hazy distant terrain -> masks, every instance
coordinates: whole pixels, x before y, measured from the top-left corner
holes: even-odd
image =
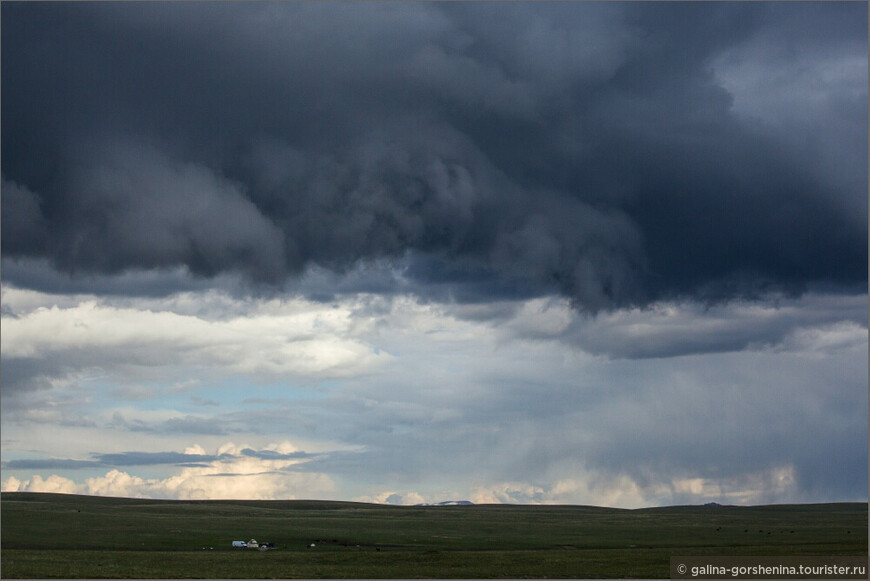
[[[2,493],[2,578],[382,578],[667,577],[670,555],[867,555],[867,503],[849,503],[740,507],[718,506],[687,506],[629,510],[582,506],[483,505],[407,507],[322,501],[172,501],[26,493]],[[231,541],[252,539],[276,544],[276,550],[232,549]]]

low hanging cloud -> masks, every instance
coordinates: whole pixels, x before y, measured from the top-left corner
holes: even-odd
[[[345,12],[332,5],[4,5],[3,249],[5,274],[17,285],[39,287],[61,278],[101,280],[107,288],[119,288],[115,278],[156,270],[189,272],[195,280],[163,278],[164,291],[233,275],[265,288],[279,288],[318,267],[343,276],[366,261],[411,262],[406,272],[419,296],[475,303],[513,292],[514,298],[560,294],[588,312],[675,300],[725,301],[780,292],[798,294],[817,284],[863,291],[867,280],[867,92],[865,5],[666,5],[602,4],[472,6],[439,4],[362,5]],[[784,85],[767,82],[781,71],[795,72]]]
[[[698,504],[713,502],[723,504],[750,505],[791,502],[802,500],[802,493],[797,485],[794,467],[786,465],[739,473],[720,478],[694,478],[676,477],[647,482],[642,482],[624,474],[611,474],[593,469],[585,469],[568,478],[535,484],[523,481],[506,481],[474,484],[465,490],[426,492],[387,490],[379,493],[355,497],[355,501],[397,505],[435,504],[439,502],[464,500],[479,504],[581,505],[634,509],[655,506]]]
[[[767,469],[731,475],[724,478],[674,478],[642,483],[625,475],[613,475],[592,471],[541,486],[522,482],[507,482],[475,486],[471,498],[477,504],[565,504],[603,506],[625,508],[641,508],[651,506],[698,504],[717,502],[721,504],[752,505],[795,501],[802,497],[796,483],[794,468],[790,466],[776,466]]]
[[[304,465],[306,454],[286,451],[294,448],[287,442],[257,451],[229,443],[219,447],[216,454],[209,455],[199,446],[190,447],[183,453],[130,453],[122,455],[100,455],[106,464],[129,466],[124,471],[114,467],[101,476],[87,478],[80,482],[54,474],[44,477],[37,474],[25,479],[9,477],[1,484],[4,492],[48,492],[136,498],[157,498],[186,500],[327,498],[337,490],[335,482],[326,474],[306,471]],[[626,475],[615,475],[593,469],[585,469],[568,478],[537,484],[517,481],[474,484],[465,489],[441,490],[437,492],[388,489],[354,497],[354,501],[396,505],[413,505],[470,499],[474,504],[567,504],[635,508],[650,506],[714,502],[746,505],[800,500],[802,494],[797,485],[794,467],[788,466],[774,467],[716,478],[675,478],[643,482]],[[130,473],[132,467],[167,463],[180,469],[167,478],[143,478]],[[63,461],[55,461],[54,467],[64,467]],[[18,462],[13,468],[24,468],[25,462]],[[200,460],[194,464],[186,463],[190,459]]]
[[[25,481],[11,476],[1,484],[4,491],[52,492],[138,498],[159,498],[193,500],[218,499],[259,499],[263,500],[320,497],[330,494],[335,488],[334,482],[326,474],[295,471],[289,472],[287,468],[305,461],[307,455],[295,452],[288,441],[257,451],[230,443],[220,446],[214,455],[209,455],[199,446],[190,447],[184,452],[105,454],[97,455],[99,465],[138,466],[165,464],[181,467],[174,474],[166,478],[143,478],[115,468],[108,471],[104,476],[88,478],[80,482],[54,474],[45,478],[35,475]],[[7,468],[25,468],[25,462],[10,462]],[[63,461],[55,461],[55,467],[64,467]]]

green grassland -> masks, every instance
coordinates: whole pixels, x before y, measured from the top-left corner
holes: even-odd
[[[586,578],[668,578],[671,555],[867,555],[868,504],[858,503],[740,507],[674,507],[631,510],[578,506],[523,506],[491,505],[428,507],[402,507],[327,501],[169,501],[26,493],[3,493],[0,505],[0,575],[4,578]],[[275,543],[276,550],[233,549],[230,541],[251,539]]]

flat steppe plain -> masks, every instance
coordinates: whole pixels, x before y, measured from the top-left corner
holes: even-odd
[[[212,578],[668,578],[671,555],[790,555],[868,555],[868,503],[849,503],[753,506],[680,506],[631,510],[583,506],[478,505],[468,506],[401,507],[332,501],[176,501],[95,497],[59,494],[3,492],[0,502],[0,572],[3,578]],[[274,542],[276,550],[232,549],[232,540]]]

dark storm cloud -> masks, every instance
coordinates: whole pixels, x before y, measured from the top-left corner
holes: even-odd
[[[111,297],[163,297],[179,292],[200,292],[216,288],[234,296],[249,295],[253,287],[262,295],[278,291],[267,285],[251,285],[249,281],[234,273],[227,273],[210,278],[192,278],[185,267],[145,270],[127,270],[122,273],[84,272],[65,273],[59,271],[46,259],[27,258],[23,259],[4,259],[2,265],[3,276],[16,282],[16,286],[56,295],[71,294],[87,294]]]
[[[793,67],[811,54],[825,54],[826,69],[867,57],[866,4],[512,4],[508,5],[219,3],[215,4],[3,4],[3,248],[6,259],[44,258],[59,272],[81,276],[186,268],[201,278],[233,273],[273,286],[315,265],[341,274],[366,261],[411,261],[405,273],[419,294],[469,301],[560,292],[588,310],[679,297],[720,300],[774,291],[800,292],[812,282],[867,287],[866,67],[824,84],[823,100],[814,76],[797,80],[776,124],[738,116],[747,105],[724,87],[713,66],[725,61],[735,87],[755,62],[771,69]],[[22,285],[37,279],[25,264],[7,271],[7,279]],[[809,109],[817,121],[812,128],[795,122]],[[397,288],[387,275],[369,288]],[[775,93],[755,90],[756,104]]]
[[[14,182],[8,182],[4,179],[2,183],[2,226],[4,251],[12,254],[24,256],[29,255],[38,255],[44,253],[48,237],[47,226],[40,207],[40,200],[34,193]]]

